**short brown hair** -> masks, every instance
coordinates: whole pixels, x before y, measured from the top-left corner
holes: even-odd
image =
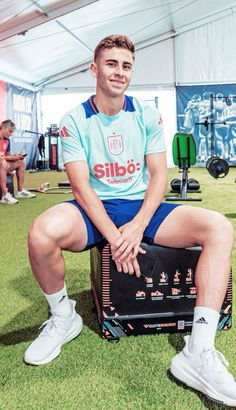
[[[95,49],[94,54],[94,62],[102,49],[103,50],[114,48],[122,48],[127,49],[133,54],[133,58],[135,58],[135,47],[131,40],[126,36],[124,35],[114,34],[106,37],[99,42]]]
[[[0,125],[0,129],[5,128],[15,128],[15,125],[12,120],[8,119],[3,121],[2,121]]]

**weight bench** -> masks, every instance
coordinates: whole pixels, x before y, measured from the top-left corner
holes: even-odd
[[[90,251],[91,279],[91,290],[96,309],[98,320],[100,324],[102,337],[109,340],[119,340],[122,336],[168,333],[185,331],[191,331],[193,318],[193,311],[196,299],[196,289],[194,281],[194,275],[197,262],[201,252],[201,248],[178,249],[144,244],[140,245],[147,251],[145,255],[138,254],[138,258],[142,273],[140,279],[135,276],[117,272],[115,264],[111,257],[110,246],[106,241]],[[232,273],[221,311],[218,329],[227,329],[231,327],[232,309]]]
[[[184,133],[175,133],[172,144],[172,149],[173,161],[175,165],[179,167],[179,172],[181,172],[181,176],[179,192],[180,194],[177,196],[166,196],[165,201],[201,201],[201,198],[187,197],[187,192],[193,192],[189,185],[191,185],[190,180],[188,180],[188,174],[190,166],[196,164],[196,147],[194,138],[192,134]],[[196,192],[202,192],[198,189],[193,191]],[[194,182],[197,183],[197,181]]]

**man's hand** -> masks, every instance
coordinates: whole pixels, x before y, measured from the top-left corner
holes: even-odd
[[[119,228],[121,235],[117,242],[115,243],[116,251],[114,248],[113,259],[121,263],[125,261],[127,257],[134,259],[137,257],[138,253],[143,253],[141,254],[147,253],[140,246],[143,235],[144,230],[139,223],[133,220],[132,221],[124,225]]]
[[[118,272],[123,272],[128,274],[131,275],[135,274],[137,278],[141,276],[141,272],[139,264],[137,260],[137,258],[127,258],[127,260],[122,262],[122,263],[119,262],[113,258],[114,262],[116,263],[116,267]]]
[[[139,264],[137,258],[138,253],[146,254],[146,251],[140,247],[140,245],[143,235],[143,230],[140,225],[136,221],[132,220],[133,221],[126,224],[119,228],[120,236],[114,244],[111,244],[111,248],[112,258],[116,264],[117,271],[127,273],[131,275],[134,274],[138,277],[140,277],[141,273]]]

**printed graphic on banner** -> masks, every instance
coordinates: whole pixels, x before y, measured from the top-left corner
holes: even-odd
[[[38,156],[38,144],[40,135],[37,128],[37,116],[36,97],[36,93],[7,83],[7,100],[8,104],[7,115],[16,125],[16,129],[14,133],[11,137],[11,149],[13,153],[26,153],[26,169],[35,169]]]
[[[188,132],[193,134],[195,139],[197,155],[197,165],[205,165],[206,160],[212,155],[216,155],[226,160],[231,165],[236,165],[236,85],[210,85],[208,86],[180,86],[176,87],[177,103],[177,127],[179,132]]]
[[[1,80],[0,80],[0,122],[1,122],[7,119],[7,99],[6,86],[6,82]]]

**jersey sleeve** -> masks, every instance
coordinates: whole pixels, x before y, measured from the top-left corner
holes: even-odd
[[[59,125],[60,132],[60,136],[62,155],[62,159],[64,164],[75,161],[82,160],[88,161],[87,160],[84,149],[82,144],[80,131],[72,115],[70,114],[65,114],[62,118]]]
[[[163,129],[163,125],[160,113],[159,112],[156,108],[149,106],[151,105],[146,105],[144,109],[144,119],[145,123],[147,140],[146,145],[145,154],[164,152],[166,151],[166,147],[164,137]]]

